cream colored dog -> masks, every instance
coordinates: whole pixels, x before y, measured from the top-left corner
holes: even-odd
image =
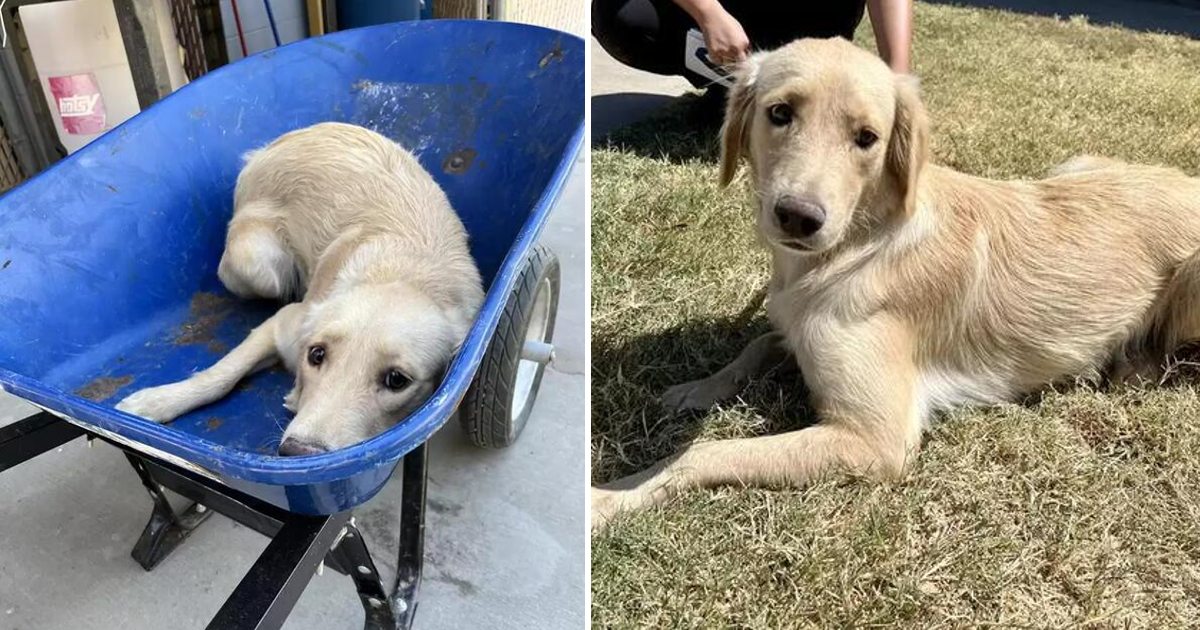
[[[385,430],[428,398],[472,323],[483,298],[480,276],[468,251],[466,232],[442,190],[411,154],[381,135],[353,125],[324,123],[283,135],[265,148],[248,154],[236,186],[235,207],[218,273],[228,290],[244,298],[303,299],[283,307],[219,362],[181,382],[141,390],[123,400],[117,408],[162,423],[225,396],[241,378],[281,360],[296,376],[296,386],[283,403],[297,415],[287,428],[279,453],[286,455],[312,454],[353,444]]]
[[[821,421],[812,427],[783,435],[699,443],[641,473],[592,490],[593,524],[602,524],[617,511],[651,505],[682,489],[715,485],[798,486],[835,470],[882,479],[899,477],[918,450],[923,430],[935,412],[959,405],[1005,402],[1069,376],[1153,377],[1167,355],[1181,344],[1200,336],[1200,181],[1175,170],[1088,157],[1074,158],[1040,181],[990,181],[927,163],[929,125],[913,78],[894,75],[878,58],[844,40],[802,40],[748,61],[730,95],[722,135],[721,180],[728,185],[743,156],[750,167],[758,232],[774,257],[767,312],[775,330],[753,342],[734,362],[711,377],[667,390],[663,403],[670,409],[703,408],[737,393],[746,380],[791,354],[796,358]]]

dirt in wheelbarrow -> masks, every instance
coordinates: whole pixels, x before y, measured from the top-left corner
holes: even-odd
[[[232,299],[212,293],[198,292],[191,299],[189,320],[181,325],[173,341],[174,345],[206,345],[209,351],[220,354],[228,350],[227,345],[216,338],[216,331],[223,321],[233,312],[234,304]]]
[[[124,376],[105,376],[94,379],[83,386],[75,390],[75,393],[81,397],[94,402],[100,402],[109,398],[119,390],[130,383],[134,379],[129,375]]]

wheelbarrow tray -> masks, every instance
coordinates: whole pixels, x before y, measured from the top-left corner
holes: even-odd
[[[539,27],[483,21],[404,22],[343,32],[292,44],[210,72],[0,199],[0,387],[109,440],[209,478],[292,512],[323,515],[347,510],[373,496],[389,478],[398,460],[447,422],[471,383],[528,252],[534,244],[583,141],[584,49],[581,39]],[[223,289],[216,276],[242,154],[286,132],[323,121],[342,121],[370,127],[413,151],[446,192],[469,232],[472,252],[488,289],[482,310],[438,389],[426,404],[386,432],[357,445],[320,455],[286,458],[274,454],[290,416],[281,403],[293,380],[282,368],[254,375],[222,400],[162,426],[113,409],[116,402],[137,389],[178,380],[215,362],[280,305],[236,300]]]

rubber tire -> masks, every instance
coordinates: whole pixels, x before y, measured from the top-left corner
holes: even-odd
[[[520,357],[538,290],[544,281],[549,280],[550,301],[547,321],[546,342],[552,341],[558,305],[561,282],[560,265],[555,255],[545,247],[535,246],[528,256],[515,288],[509,298],[479,369],[459,408],[460,422],[469,440],[477,446],[485,448],[504,448],[514,443],[526,425],[547,365],[540,366],[523,409],[514,417],[512,407]]]

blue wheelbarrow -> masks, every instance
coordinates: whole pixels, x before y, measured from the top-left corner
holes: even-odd
[[[558,266],[552,254],[534,244],[583,141],[584,53],[582,40],[559,32],[503,22],[406,22],[342,32],[289,45],[216,70],[160,102],[0,199],[0,386],[44,411],[0,430],[0,472],[80,436],[107,441],[124,450],[153,500],[152,516],[131,554],[149,571],[214,510],[272,537],[272,541],[208,627],[213,629],[279,627],[321,562],[353,577],[371,628],[409,627],[421,574],[426,468],[425,441],[457,412],[470,440],[484,447],[504,447],[516,439],[527,417],[548,359],[558,294]],[[470,232],[473,255],[489,289],[484,306],[438,390],[425,405],[385,433],[346,449],[305,457],[277,457],[281,429],[290,420],[280,404],[292,380],[282,371],[251,376],[229,397],[163,426],[114,410],[115,402],[140,387],[177,380],[213,362],[279,306],[237,301],[223,291],[216,274],[242,154],[288,131],[323,121],[347,121],[379,131],[415,153],[444,189]],[[390,586],[384,584],[351,517],[353,509],[379,491],[403,461],[399,570]],[[164,487],[195,502],[183,512],[170,507]]]

